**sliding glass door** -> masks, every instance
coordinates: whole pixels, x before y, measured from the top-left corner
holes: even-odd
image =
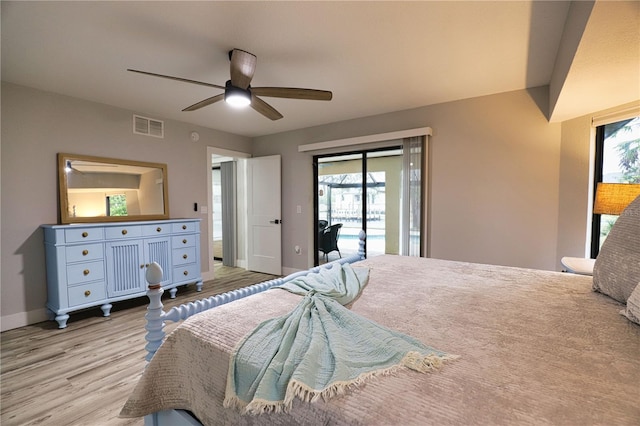
[[[383,254],[421,255],[422,183],[421,179],[422,155],[422,137],[412,140],[398,141],[399,145],[379,149],[320,156],[314,157],[316,195],[315,204],[316,248],[316,265],[347,255],[356,253],[358,248],[358,233],[363,228],[367,233],[366,253],[369,257]]]
[[[320,157],[315,157],[314,162],[316,173],[316,221],[317,226],[316,255],[316,265],[337,258],[342,255],[356,253],[358,248],[358,231],[363,228],[363,162],[361,154],[347,154],[343,155]]]

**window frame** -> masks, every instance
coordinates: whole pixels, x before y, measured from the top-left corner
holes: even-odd
[[[640,109],[631,108],[618,114],[613,114],[599,118],[593,117],[592,124],[595,128],[595,140],[594,147],[592,193],[591,205],[592,211],[591,228],[590,257],[594,259],[598,256],[600,248],[600,235],[602,228],[601,214],[593,213],[595,201],[597,185],[603,182],[604,177],[603,173],[605,144],[606,138],[606,126],[627,121],[621,127],[625,126],[630,122],[640,117]]]

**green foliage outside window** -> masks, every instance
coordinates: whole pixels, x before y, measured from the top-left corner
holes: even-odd
[[[127,216],[127,212],[126,197],[123,193],[118,195],[112,195],[108,197],[109,201],[109,216]]]
[[[621,181],[625,183],[631,183],[636,184],[640,183],[640,138],[626,141],[619,144],[616,148],[620,156],[619,164],[622,172],[622,177]]]

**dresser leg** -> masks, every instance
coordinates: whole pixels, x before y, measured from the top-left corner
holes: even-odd
[[[177,289],[176,287],[169,289],[170,297],[170,298],[174,299],[176,297]]]
[[[58,328],[62,329],[67,327],[67,320],[69,319],[69,315],[67,314],[63,314],[61,315],[57,315],[54,319],[58,322],[59,326]]]
[[[203,285],[203,281],[201,280],[196,282],[196,289],[199,293],[202,289]]]
[[[101,310],[103,311],[103,316],[107,317],[110,316],[110,311],[112,307],[112,304],[105,304],[101,306]]]

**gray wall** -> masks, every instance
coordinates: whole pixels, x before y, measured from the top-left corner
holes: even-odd
[[[207,145],[257,155],[282,154],[283,267],[285,271],[307,268],[313,260],[312,183],[311,153],[298,153],[298,145],[330,140],[429,126],[435,131],[430,140],[430,219],[428,236],[432,257],[556,270],[563,255],[583,256],[586,241],[590,136],[590,116],[563,123],[549,123],[537,105],[548,105],[548,87],[512,92],[436,105],[250,139],[174,121],[165,121],[166,135],[164,140],[132,134],[132,112],[10,84],[2,83],[1,254],[2,266],[0,287],[2,330],[43,320],[46,295],[43,239],[39,225],[58,221],[56,153],[63,152],[167,163],[171,218],[203,218],[201,240],[203,273],[208,273],[208,229],[206,217],[193,211],[193,203],[206,204],[208,171]],[[188,136],[193,129],[201,134],[199,142],[193,143]],[[296,245],[303,247],[303,253],[297,256],[292,248]],[[302,205],[302,214],[296,214],[296,205]]]
[[[2,330],[12,325],[42,321],[47,294],[44,261],[43,235],[39,225],[58,222],[57,192],[57,170],[56,153],[61,152],[162,163],[166,163],[168,167],[170,214],[172,218],[201,218],[201,236],[209,236],[207,216],[194,212],[193,204],[207,205],[207,193],[207,145],[243,152],[251,153],[251,139],[175,121],[165,121],[165,138],[161,139],[132,134],[132,116],[134,112],[2,82],[2,92],[1,225],[1,300]],[[201,237],[202,264],[205,273],[208,268],[207,238]],[[192,130],[200,132],[200,140],[194,143],[189,136]]]
[[[261,137],[254,140],[254,156],[282,154],[283,264],[291,268],[306,269],[312,256],[313,226],[312,153],[298,153],[298,145],[429,126],[435,131],[429,142],[430,200],[430,215],[427,236],[431,257],[455,260],[555,270],[560,270],[559,259],[565,255],[583,255],[585,242],[587,193],[588,189],[589,127],[588,119],[577,120],[577,130],[563,139],[562,124],[548,122],[538,105],[548,105],[548,87],[517,91],[458,101]],[[572,199],[562,200],[562,212],[560,208],[560,190],[564,193],[572,191]],[[296,244],[308,249],[301,255],[295,255],[293,248]],[[571,223],[571,232],[559,227],[561,223]],[[297,205],[306,207],[300,215],[294,211]]]

